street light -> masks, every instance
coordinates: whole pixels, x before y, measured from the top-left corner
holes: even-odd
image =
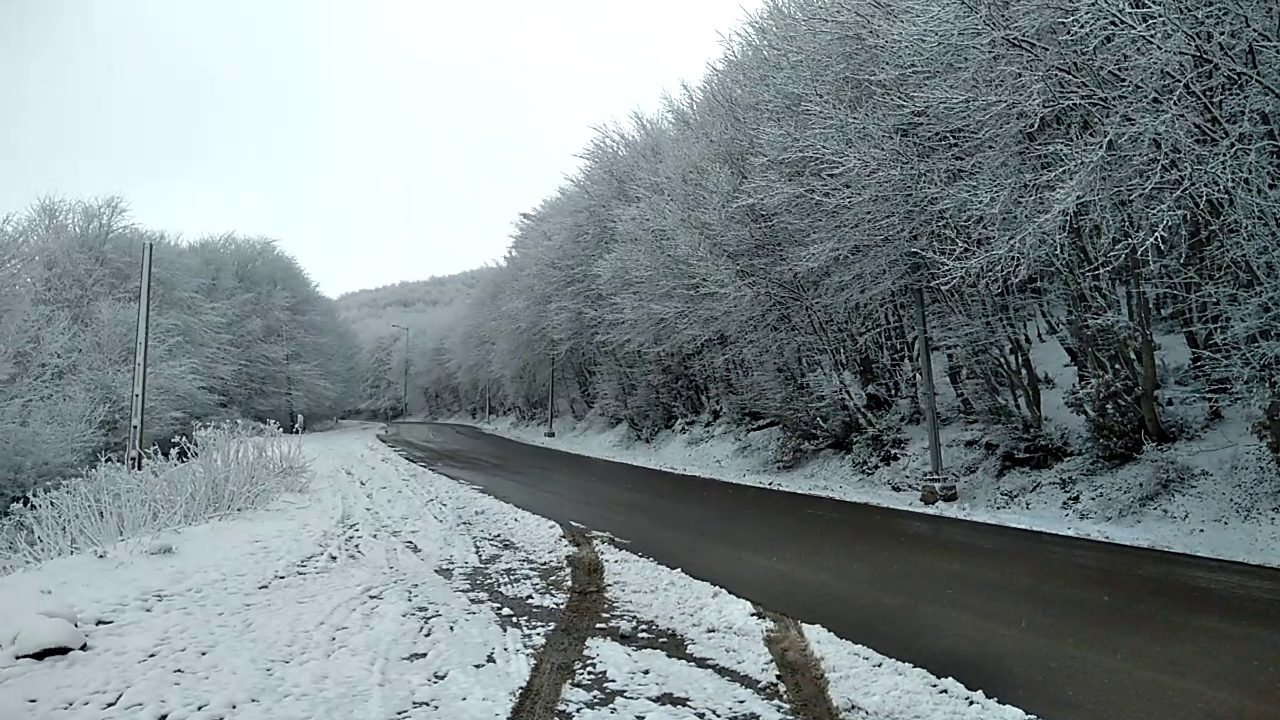
[[[565,347],[558,353],[553,353],[550,358],[550,374],[548,388],[547,427],[544,436],[550,438],[557,437],[554,426],[555,404],[555,372],[557,360],[562,360],[567,356],[571,349],[570,347]]]
[[[922,487],[921,501],[929,506],[939,501],[950,502],[958,500],[956,484],[950,481],[944,473],[936,408],[936,402],[929,336],[927,325],[923,286],[918,284],[912,290],[915,307],[918,339],[919,367],[922,386],[921,390],[927,430],[930,459],[930,472]]]
[[[555,385],[554,381],[555,367],[555,356],[552,355],[550,365],[550,372],[548,398],[547,419],[547,429],[543,435],[548,438],[554,438],[556,435],[554,428],[554,415]]]
[[[403,403],[402,418],[407,417],[408,411],[408,373],[409,351],[409,327],[392,323],[392,327],[403,330],[405,334],[404,349],[404,372],[403,395]]]

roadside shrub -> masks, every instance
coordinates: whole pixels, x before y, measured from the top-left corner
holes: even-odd
[[[1237,480],[1233,487],[1227,488],[1226,493],[1230,509],[1250,519],[1268,517],[1273,519],[1280,517],[1280,467],[1275,456],[1264,445],[1251,445],[1232,455],[1229,476]]]
[[[1085,416],[1088,430],[1092,438],[1096,454],[1102,461],[1118,466],[1131,461],[1143,453],[1145,442],[1142,430],[1142,417],[1138,404],[1139,390],[1135,381],[1129,378],[1119,378],[1104,374],[1093,379],[1081,393],[1068,397],[1068,406]]]
[[[1193,467],[1167,447],[1148,443],[1138,455],[1137,460],[1112,477],[1110,484],[1101,491],[1084,514],[1095,517],[1107,522],[1112,522],[1129,517],[1144,509],[1152,508],[1168,498],[1176,496],[1198,481],[1203,480],[1206,474],[1204,470]]]
[[[153,450],[139,473],[107,458],[78,478],[29,492],[0,522],[0,572],[89,549],[109,546],[123,539],[141,537],[260,507],[286,492],[304,490],[310,469],[297,438],[283,434],[278,426],[239,421],[196,426],[193,442],[182,437],[175,441],[188,459],[184,463],[173,455],[168,461]]]
[[[1016,433],[1011,433],[999,449],[999,466],[997,477],[1002,476],[1015,469],[1048,470],[1072,455],[1072,451],[1065,433],[1048,429],[1039,431]]]

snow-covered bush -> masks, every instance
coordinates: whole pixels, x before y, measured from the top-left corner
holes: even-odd
[[[1226,475],[1236,481],[1217,488],[1223,499],[1226,514],[1238,515],[1247,519],[1266,517],[1280,518],[1280,469],[1275,456],[1262,444],[1248,444],[1232,453],[1227,463]]]
[[[1194,439],[1204,434],[1216,419],[1213,404],[1205,397],[1188,395],[1167,401],[1162,410],[1162,415],[1166,428],[1173,437],[1180,439]]]
[[[1145,508],[1150,508],[1207,477],[1206,471],[1192,466],[1169,447],[1148,443],[1134,462],[1109,476],[1110,482],[1095,489],[1097,493],[1084,513],[1109,522],[1128,517]]]
[[[0,568],[44,561],[90,548],[108,546],[122,539],[144,536],[261,506],[284,493],[304,489],[310,468],[297,439],[283,434],[278,426],[239,421],[196,426],[193,442],[179,439],[189,459],[184,462],[150,453],[142,471],[136,472],[106,458],[83,476],[31,492],[0,521]]]
[[[1107,374],[1100,374],[1089,382],[1085,390],[1069,400],[1073,409],[1086,416],[1086,426],[1093,441],[1094,451],[1102,461],[1119,465],[1131,461],[1140,455],[1143,449],[1142,418],[1137,405],[1138,388],[1134,379]]]
[[[885,424],[888,429],[877,434],[861,433],[851,437],[846,450],[852,467],[857,473],[870,474],[899,460],[907,443],[900,429],[906,420],[900,415],[889,417]]]

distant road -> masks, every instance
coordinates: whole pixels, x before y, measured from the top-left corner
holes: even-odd
[[[661,472],[513,442],[463,425],[405,424],[387,440],[432,470],[479,486],[500,499],[557,521],[574,521],[629,541],[628,548],[775,610],[827,628],[846,639],[960,682],[1049,720],[1271,720],[1280,719],[1280,571],[931,516]]]

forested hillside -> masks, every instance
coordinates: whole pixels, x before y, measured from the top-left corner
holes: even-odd
[[[0,506],[37,485],[69,476],[102,453],[122,453],[127,432],[142,242],[155,241],[147,396],[147,436],[155,442],[189,431],[191,422],[237,418],[278,421],[287,428],[291,411],[317,419],[338,414],[352,404],[354,339],[340,322],[332,301],[322,296],[299,265],[269,240],[228,235],[186,242],[136,224],[119,198],[85,201],[46,199],[0,222],[0,449]]]
[[[912,287],[925,288],[940,392],[952,399],[943,421],[981,426],[1015,462],[1045,465],[1071,453],[1123,464],[1150,446],[1198,436],[1230,410],[1280,451],[1280,348],[1274,334],[1280,306],[1277,181],[1280,176],[1280,5],[1227,0],[1138,6],[1128,2],[803,1],[770,3],[727,39],[724,55],[701,82],[667,96],[661,112],[605,126],[584,153],[582,168],[552,197],[518,220],[506,261],[434,317],[431,348],[414,347],[411,362],[430,365],[413,390],[436,415],[477,410],[488,382],[498,408],[530,419],[544,412],[554,359],[559,410],[627,423],[642,438],[693,421],[781,426],[792,450],[838,448],[870,463],[889,462],[920,415]],[[1069,386],[1047,362],[1061,356],[1070,364]]]
[[[358,291],[338,297],[337,306],[342,320],[354,333],[363,349],[356,364],[360,399],[355,412],[363,417],[382,418],[400,414],[403,406],[405,361],[405,328],[409,329],[408,369],[411,394],[409,403],[411,412],[461,406],[462,399],[457,396],[451,369],[451,354],[460,350],[454,342],[453,333],[457,327],[468,319],[469,303],[479,288],[491,282],[496,269],[488,267],[453,275]]]

